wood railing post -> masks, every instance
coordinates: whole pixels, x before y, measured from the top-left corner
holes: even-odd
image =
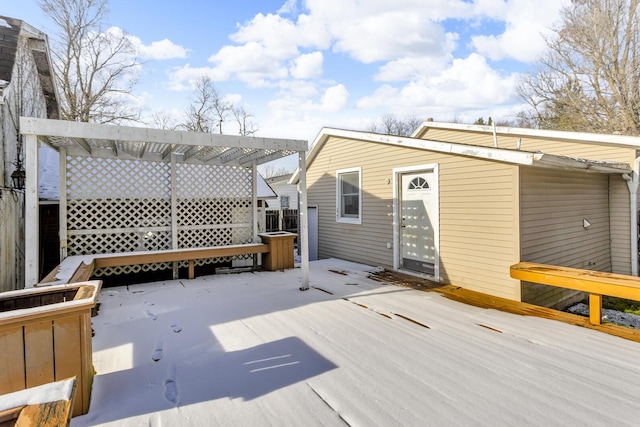
[[[597,325],[601,324],[602,314],[602,295],[590,293],[589,298],[589,303],[590,323]]]
[[[193,259],[189,259],[191,260],[188,260],[188,278],[190,279],[194,279],[195,275],[195,262]]]

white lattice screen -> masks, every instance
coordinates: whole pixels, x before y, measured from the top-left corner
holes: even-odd
[[[176,216],[177,248],[190,248],[247,243],[253,240],[252,193],[251,170],[240,167],[178,163],[175,168],[175,212],[172,208],[172,187],[171,164],[157,161],[112,159],[75,156],[67,156],[67,255],[77,255],[172,249],[172,210]],[[172,267],[169,262],[143,265],[109,268],[96,271],[97,276],[163,269]],[[218,258],[198,261],[196,265],[229,260]]]

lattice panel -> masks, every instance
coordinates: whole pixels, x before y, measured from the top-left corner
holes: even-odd
[[[79,255],[113,253],[171,249],[171,235],[169,231],[158,231],[154,232],[148,231],[139,231],[141,232],[113,233],[108,233],[104,232],[97,234],[71,234],[68,238],[68,255]]]
[[[171,169],[168,163],[135,160],[108,159],[84,157],[67,156],[67,199],[171,199]]]
[[[179,200],[177,204],[178,224],[180,226],[215,225],[221,225],[246,224],[251,223],[252,219],[251,199],[235,199],[187,199]]]
[[[176,190],[178,199],[187,199],[244,198],[251,198],[252,190],[251,170],[237,167],[214,165],[190,164],[181,163],[177,165],[177,186]]]
[[[85,230],[149,227],[171,227],[171,201],[166,199],[98,199],[86,200],[69,200],[67,208],[68,215],[67,224],[69,230]]]
[[[171,164],[160,162],[67,156],[67,255],[77,255],[170,249],[172,245],[171,222]],[[229,166],[178,163],[176,167],[176,214],[178,248],[189,248],[247,243],[252,241],[251,170]],[[172,262],[107,268],[96,271],[97,276],[153,271],[172,267]],[[196,260],[196,265],[229,261],[232,257]],[[187,262],[181,262],[180,267],[186,267]]]
[[[93,274],[97,277],[108,276],[113,275],[135,273],[151,271],[163,270],[172,268],[172,262],[165,262],[163,263],[157,263],[147,264],[128,266],[108,267],[96,269]]]

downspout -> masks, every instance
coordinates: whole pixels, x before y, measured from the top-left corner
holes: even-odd
[[[622,177],[626,180],[630,194],[630,198],[631,246],[631,272],[632,276],[638,276],[638,219],[637,198],[637,194],[639,186],[640,170],[640,157],[637,157],[634,162],[633,172],[627,174],[623,174]]]

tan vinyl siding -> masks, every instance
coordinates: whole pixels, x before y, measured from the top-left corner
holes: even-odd
[[[610,211],[611,257],[612,273],[631,275],[631,245],[630,212],[629,205],[630,199],[630,195],[628,187],[625,181],[619,176],[611,176],[609,185]]]
[[[529,137],[522,137],[520,149],[524,151],[540,152],[564,156],[616,162],[622,162],[632,165],[635,158],[635,149],[602,144],[598,144]],[[425,132],[422,139],[483,146],[488,147],[494,147],[493,135],[488,133],[432,128]],[[517,137],[510,135],[503,135],[497,134],[498,148],[517,149]]]
[[[509,266],[519,260],[518,225],[518,168],[512,165],[401,147],[330,137],[310,166],[307,177],[310,204],[319,204],[319,258],[335,257],[392,269],[394,249],[387,249],[387,242],[393,242],[393,168],[430,164],[439,164],[440,238],[440,272],[442,281],[486,293],[513,299],[520,299],[519,282],[509,278]],[[363,199],[362,225],[336,223],[335,179],[337,170],[362,166]]]
[[[522,260],[547,264],[611,272],[609,197],[609,181],[607,175],[581,173],[522,167],[521,172],[521,240]],[[522,290],[523,301],[546,306],[563,306],[563,301],[572,299],[577,292],[541,285],[523,283]],[[592,225],[586,230],[583,226],[583,219],[587,219]]]

